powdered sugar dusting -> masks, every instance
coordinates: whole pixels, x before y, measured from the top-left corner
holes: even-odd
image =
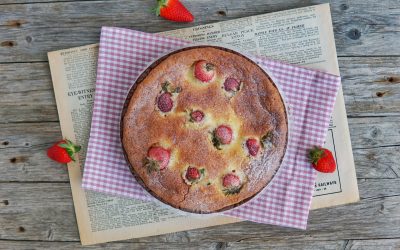
[[[224,212],[224,214],[258,222],[300,228],[306,228],[308,213],[315,178],[315,174],[307,162],[304,150],[314,145],[322,145],[324,141],[337,90],[340,84],[339,77],[278,62],[258,57],[261,66],[266,69],[278,82],[290,108],[292,126],[290,133],[293,140],[289,140],[286,156],[279,171],[267,188],[253,199],[239,207]],[[154,200],[133,178],[126,164],[119,142],[119,129],[120,113],[125,97],[124,93],[128,90],[135,79],[146,64],[168,51],[189,44],[184,41],[123,29],[106,27],[102,29],[99,56],[96,86],[96,92],[89,144],[84,173],[83,184],[84,188],[111,194],[146,200]],[[316,89],[323,89],[324,91],[312,91]],[[312,111],[306,107],[313,107]]]

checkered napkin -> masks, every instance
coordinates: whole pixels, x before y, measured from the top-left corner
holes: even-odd
[[[281,167],[271,183],[256,197],[243,205],[231,210],[223,212],[222,214],[262,223],[305,229],[306,227],[315,179],[315,173],[306,158],[306,150],[315,145],[323,145],[327,130],[337,91],[340,84],[340,77],[271,60],[261,57],[257,57],[259,64],[273,74],[283,92],[290,110],[291,133],[286,155]],[[152,61],[165,53],[189,44],[189,42],[131,30],[111,27],[103,27],[101,33],[95,97],[88,150],[84,169],[83,188],[109,194],[146,200],[154,200],[136,181],[130,171],[124,158],[120,143],[119,125],[121,109],[128,91],[142,70]]]

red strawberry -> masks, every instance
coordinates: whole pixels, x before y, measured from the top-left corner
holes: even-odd
[[[185,7],[179,0],[157,0],[158,5],[156,8],[156,14],[168,20],[174,21],[177,22],[192,22],[194,19],[193,15]]]
[[[309,153],[309,158],[313,166],[317,171],[325,173],[331,173],[335,171],[336,167],[335,161],[333,156],[331,152],[327,149],[319,147],[314,147]]]
[[[47,150],[47,156],[51,159],[60,163],[68,163],[72,161],[75,161],[74,156],[74,154],[80,151],[81,147],[73,144],[70,140],[65,139],[58,142],[57,142]]]
[[[246,141],[246,145],[248,149],[250,155],[252,156],[256,156],[259,150],[260,146],[260,145],[256,139],[252,138],[251,138]]]
[[[173,105],[172,94],[168,92],[164,92],[166,93],[161,94],[158,99],[157,104],[158,104],[158,108],[163,112],[168,112],[172,110]]]
[[[226,79],[224,83],[224,88],[226,91],[235,92],[240,90],[240,82],[234,78],[229,77],[229,78]]]
[[[194,181],[200,179],[201,175],[201,174],[200,170],[194,167],[188,167],[187,171],[186,172],[186,176],[185,176],[187,180],[192,181]]]
[[[232,140],[232,133],[233,135],[232,129],[228,126],[224,125],[220,125],[219,128],[218,126],[214,132],[214,137],[218,140],[220,144],[229,144]]]
[[[190,116],[191,120],[191,121],[196,122],[200,122],[202,121],[204,117],[204,113],[202,111],[198,110],[191,112]]]
[[[225,175],[223,179],[223,186],[227,188],[237,187],[241,185],[240,179],[237,175],[230,173],[226,175]]]
[[[239,193],[241,188],[241,182],[240,178],[236,175],[232,173],[228,173],[230,174],[226,174],[223,178],[222,184],[225,189],[222,191],[226,194],[224,195],[230,195]]]
[[[215,66],[212,64],[204,60],[200,60],[195,63],[194,74],[196,78],[203,82],[210,82],[213,78],[215,75]]]
[[[148,169],[149,172],[151,172],[165,169],[168,166],[170,158],[170,151],[162,147],[156,146],[152,147],[148,150],[148,152],[147,157],[145,161],[145,165]]]

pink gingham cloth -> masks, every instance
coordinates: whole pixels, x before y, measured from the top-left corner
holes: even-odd
[[[262,67],[268,70],[277,80],[289,106],[291,127],[290,138],[285,159],[273,181],[258,196],[241,206],[222,213],[228,215],[256,222],[305,229],[307,225],[309,210],[316,176],[306,157],[306,150],[315,145],[323,145],[340,81],[340,77],[271,60],[261,57],[256,57]],[[155,200],[136,181],[129,170],[121,149],[119,129],[120,115],[127,93],[137,77],[151,61],[172,50],[190,44],[189,42],[147,33],[126,29],[110,27],[103,27],[101,33],[94,106],[87,154],[84,169],[83,188],[114,195],[134,198],[144,200]]]

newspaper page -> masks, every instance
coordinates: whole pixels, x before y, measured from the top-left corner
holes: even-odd
[[[168,209],[155,203],[107,195],[82,189],[82,175],[87,146],[94,98],[97,62],[98,45],[89,45],[70,49],[52,52],[48,54],[56,100],[63,137],[69,139],[82,146],[82,150],[77,161],[68,164],[68,168],[78,227],[83,245],[163,234],[168,233],[241,221],[235,218],[219,215],[203,217],[196,215],[189,216],[180,214],[172,209]]]
[[[83,245],[147,236],[235,222],[240,220],[223,216],[216,216],[211,219],[202,219],[197,216],[184,217],[152,203],[106,195],[81,189],[82,173],[88,140],[95,87],[98,45],[94,44],[86,46],[48,53],[55,94],[63,136],[83,146],[83,149],[76,162],[68,164],[71,186],[81,240]],[[320,70],[339,75],[329,5],[324,4],[244,18],[160,33],[167,36],[172,36],[196,42],[208,42],[232,45],[249,53],[267,56],[271,58]],[[341,89],[338,94],[325,145],[333,151],[339,168],[335,173],[318,175],[312,205],[312,209],[354,202],[359,199],[352,152],[343,95]]]
[[[340,76],[338,64],[329,4],[322,4],[313,6],[249,17],[177,30],[162,32],[161,35],[175,37],[199,43],[207,43],[207,42],[230,45],[249,53],[265,56],[269,58],[326,72]],[[311,209],[326,207],[359,201],[359,195],[346,112],[342,88],[338,93],[327,136],[325,146],[333,152],[337,165],[337,171],[331,174],[318,173],[312,203]]]

